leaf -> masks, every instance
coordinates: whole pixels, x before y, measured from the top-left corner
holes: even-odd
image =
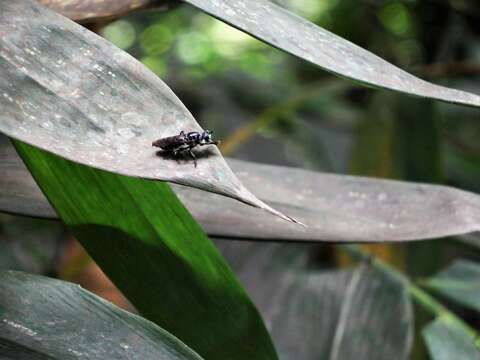
[[[480,231],[480,199],[478,195],[449,187],[358,177],[327,174],[286,167],[264,165],[230,159],[228,163],[247,186],[253,189],[265,201],[293,215],[310,226],[304,228],[279,221],[271,221],[270,216],[246,207],[238,207],[235,201],[207,193],[195,191],[187,187],[173,186],[174,191],[207,233],[213,236],[252,239],[263,239],[341,242],[362,241],[369,242],[400,241],[426,239]],[[0,210],[43,217],[54,217],[54,212],[36,188],[30,175],[11,148],[0,148],[0,172],[8,175],[0,178]],[[25,205],[32,202],[31,208]]]
[[[55,211],[40,190],[23,163],[6,137],[0,135],[0,175],[0,205],[1,211],[9,213],[53,219],[58,217]]]
[[[473,341],[459,329],[454,326],[455,325],[447,326],[443,321],[437,320],[428,325],[423,331],[423,334],[430,354],[433,360],[449,360],[453,359],[460,360],[480,360],[480,352],[476,348]]]
[[[153,0],[72,0],[38,0],[39,3],[56,11],[71,19],[78,21],[86,21],[97,20],[100,18],[106,18],[117,17],[138,9],[141,9],[153,3]]]
[[[319,270],[308,265],[308,255],[316,250],[310,245],[256,243],[241,241],[216,241],[217,245],[238,275],[262,313],[268,326],[281,359],[312,360],[316,359],[345,360],[354,360],[407,359],[410,351],[413,331],[413,319],[410,299],[400,282],[395,282],[367,266],[361,266],[353,270]]]
[[[91,359],[162,359],[166,360],[189,359],[202,359],[198,355],[172,335],[149,321],[120,309],[76,285],[61,281],[14,271],[0,271],[0,358],[5,359],[57,359],[61,360],[82,358]]]
[[[480,107],[480,96],[469,93],[432,84],[418,78],[394,66],[375,55],[328,31],[302,18],[297,16],[268,0],[183,0],[186,2],[219,19],[275,47],[313,63],[328,71],[343,77],[375,87],[388,89],[408,94],[454,103]]]
[[[480,249],[480,233],[472,233],[474,234],[469,234],[457,236],[456,235],[455,240],[474,248],[477,250]]]
[[[20,270],[23,271],[44,274],[54,270],[54,264],[57,259],[62,240],[65,235],[64,227],[59,222],[21,217],[15,217],[0,214],[0,269]]]
[[[210,360],[277,359],[276,354],[262,320],[253,304],[219,253],[175,196],[168,184],[121,176],[72,162],[16,141],[16,147],[34,177],[64,222],[103,271],[141,314],[178,338],[201,356]]]
[[[124,52],[88,30],[30,0],[0,1],[0,108],[0,131],[9,136],[74,161],[94,167],[129,176],[168,181],[222,194],[264,209],[287,220],[293,220],[264,204],[245,189],[228,167],[215,146],[211,146],[198,154],[198,168],[189,160],[179,160],[157,152],[151,144],[154,140],[184,131],[198,131],[202,130],[190,113],[167,86],[140,63]]]
[[[480,230],[480,197],[472,193],[444,186],[432,185],[321,173],[292,168],[251,163],[229,159],[230,165],[245,184],[261,196],[262,200],[288,212],[308,225],[308,228],[290,226],[279,221],[267,223],[263,214],[256,214],[248,208],[233,209],[233,201],[226,201],[218,208],[219,198],[213,195],[195,193],[183,188],[176,189],[178,195],[206,230],[209,234],[227,237],[283,239],[287,240],[364,241],[370,242],[381,241],[399,241],[435,238]],[[211,199],[216,198],[215,204]]]
[[[480,264],[469,260],[457,260],[451,265],[434,276],[429,279],[426,284],[429,288],[433,289],[451,300],[474,310],[480,311]]]

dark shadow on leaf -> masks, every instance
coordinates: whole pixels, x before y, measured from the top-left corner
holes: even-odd
[[[186,152],[178,153],[175,155],[168,151],[160,150],[156,152],[157,156],[165,160],[174,160],[179,164],[190,163],[194,166],[194,159]],[[196,158],[197,163],[201,162],[203,158],[204,159],[209,159],[207,158],[218,156],[210,147],[208,148],[197,148],[191,149]]]
[[[7,339],[0,338],[0,353],[2,359],[19,359],[42,360],[55,360],[55,358],[49,355],[43,353],[37,350],[30,348],[19,343],[20,342],[11,341]]]

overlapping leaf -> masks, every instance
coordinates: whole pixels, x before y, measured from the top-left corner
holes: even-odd
[[[480,247],[480,233],[475,233],[471,234],[467,234],[459,236],[456,237],[455,240],[470,246],[474,248],[479,249]]]
[[[221,256],[166,183],[122,176],[72,162],[17,141],[16,148],[39,185],[57,211],[60,217],[103,271],[141,314],[178,338],[203,357],[213,360],[242,360],[246,358],[273,359],[277,357],[269,336],[258,312]]]
[[[71,160],[94,167],[130,176],[169,181],[223,194],[251,205],[263,208],[288,220],[288,218],[265,205],[245,189],[228,167],[216,147],[212,146],[198,154],[198,168],[189,160],[179,160],[157,152],[150,144],[156,139],[177,134],[181,131],[201,131],[200,127],[180,101],[166,85],[140,63],[108,42],[78,25],[31,0],[0,1],[0,108],[0,132]]]
[[[340,76],[364,83],[371,86],[389,89],[413,95],[455,103],[480,107],[480,96],[469,93],[432,84],[422,80],[394,66],[375,55],[332,33],[327,31],[304,19],[293,14],[268,0],[184,0],[211,15],[271,45],[304,59]]]
[[[217,195],[197,191],[181,186],[173,186],[174,190],[192,214],[208,233],[215,236],[260,239],[319,241],[399,241],[441,237],[480,230],[480,199],[478,195],[449,187],[326,174],[285,167],[263,165],[235,160],[227,160],[245,185],[251,188],[265,201],[307,223],[307,228],[291,225],[281,220],[271,221],[270,216],[245,206],[238,206],[233,200],[221,198]],[[55,217],[55,213],[37,187],[11,146],[0,147],[0,172],[5,175],[0,178],[0,211],[50,218]]]
[[[449,360],[453,359],[462,360],[480,360],[480,351],[475,346],[474,340],[468,337],[462,330],[455,327],[454,325],[448,326],[442,321],[436,320],[430,324],[422,331],[432,360]]]
[[[33,360],[60,360],[86,358],[91,359],[162,359],[166,360],[201,359],[197,354],[172,335],[149,321],[120,309],[75,285],[61,281],[14,271],[0,271],[0,359]]]
[[[219,240],[216,243],[237,274],[263,315],[279,353],[280,359],[312,360],[317,359],[368,360],[407,359],[410,351],[413,329],[412,310],[410,300],[401,283],[392,280],[366,266],[361,266],[354,270],[320,270],[308,265],[308,256],[315,252],[315,248],[310,245],[277,244]]]
[[[468,307],[477,311],[480,311],[480,264],[476,262],[468,260],[457,260],[450,266],[437,274],[428,280],[427,285],[431,288],[453,301]]]
[[[0,135],[0,180],[1,184],[0,189],[0,208],[4,212],[46,218],[57,218],[57,215],[40,190],[23,163],[6,137]]]
[[[174,189],[209,234],[229,237],[338,241],[396,241],[435,238],[456,234],[480,231],[480,196],[464,191],[444,186],[431,185],[320,173],[285,167],[265,165],[233,160],[229,160],[229,164],[243,182],[266,202],[288,213],[309,226],[305,228],[276,221],[268,222],[268,218],[245,207],[234,207],[233,201],[221,201],[217,196],[192,192],[185,188]]]

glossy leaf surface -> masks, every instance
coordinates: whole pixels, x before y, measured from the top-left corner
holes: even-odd
[[[176,158],[153,147],[152,142],[160,138],[177,135],[182,131],[203,131],[196,121],[167,85],[132,57],[93,33],[31,0],[0,1],[0,108],[0,132],[73,161],[116,173],[136,177],[168,181],[223,194],[251,205],[263,208],[286,219],[290,219],[275,211],[254,197],[239,181],[228,167],[215,146],[211,145],[205,149],[197,150],[198,167],[187,157]]]
[[[460,330],[452,326],[450,327],[445,325],[444,322],[437,320],[428,325],[423,331],[423,335],[430,353],[432,360],[449,360],[453,359],[460,360],[480,360],[480,352],[476,348],[472,339],[471,339]]]
[[[90,293],[73,284],[61,281],[14,271],[0,271],[0,358],[20,360],[65,360],[85,358],[92,359],[128,359],[201,360],[199,356],[173,336],[151,322],[121,309]]]
[[[371,86],[388,89],[408,94],[461,104],[480,107],[480,96],[466,92],[448,88],[430,83],[420,79],[398,68],[366,50],[292,13],[268,0],[184,0],[205,12],[271,45],[315,64],[326,70],[343,77]]]
[[[142,315],[177,337],[201,356],[212,360],[256,358],[261,359],[277,359],[269,336],[256,309],[219,253],[165,183],[121,176],[75,163],[37,149],[31,146],[17,142],[16,146],[29,169],[63,221],[104,272]]]
[[[480,263],[468,260],[458,260],[428,280],[427,285],[431,288],[453,301],[480,312]]]
[[[444,186],[419,184],[321,173],[285,167],[264,165],[229,159],[228,163],[235,171],[243,183],[256,192],[261,199],[281,210],[293,215],[309,226],[305,228],[279,220],[272,221],[271,217],[246,206],[240,206],[233,200],[181,186],[172,186],[175,192],[206,232],[213,236],[265,239],[313,241],[364,241],[368,242],[383,241],[401,241],[440,237],[471,232],[480,230],[480,199],[478,195]],[[12,148],[6,143],[0,150],[0,172],[7,175],[0,178],[0,211],[50,218],[56,215],[34,183],[30,175]]]
[[[220,240],[216,243],[239,277],[263,315],[275,343],[280,359],[312,360],[316,359],[347,360],[374,360],[407,359],[410,351],[413,331],[413,319],[410,299],[402,285],[365,266],[361,266],[353,270],[326,270],[316,269],[309,263],[317,248],[311,245],[278,244]]]

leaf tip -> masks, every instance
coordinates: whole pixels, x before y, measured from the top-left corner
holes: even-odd
[[[299,225],[305,228],[309,227],[308,226],[300,221],[277,210],[269,206],[262,202],[263,206],[261,206],[261,208],[282,219]]]

